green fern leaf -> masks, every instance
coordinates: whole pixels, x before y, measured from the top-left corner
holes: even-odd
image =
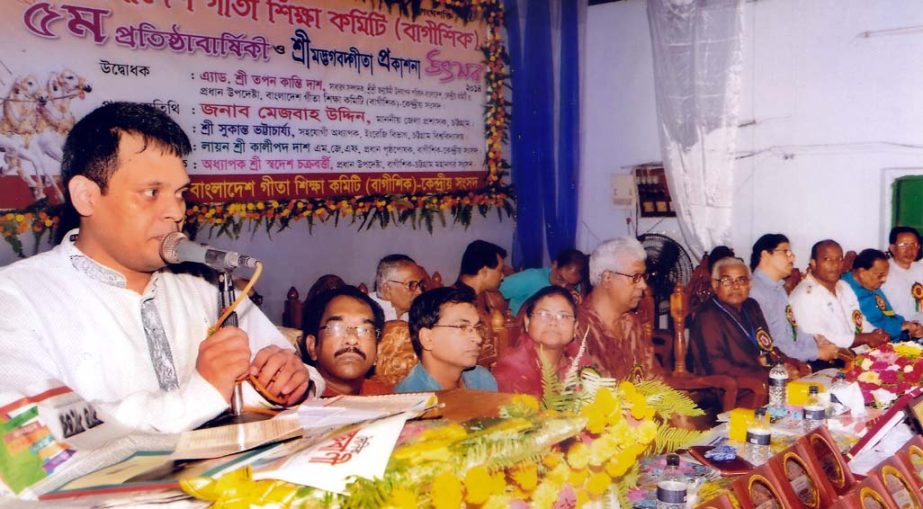
[[[653,379],[643,381],[635,385],[637,389],[646,398],[649,405],[654,408],[658,415],[666,420],[675,414],[683,416],[699,416],[704,415],[704,411],[700,409],[688,395],[673,388],[660,380]]]
[[[661,454],[674,451],[678,449],[687,447],[690,444],[703,438],[709,432],[705,431],[691,430],[672,427],[669,422],[663,422],[659,424],[653,444],[653,448],[650,452],[654,454]]]

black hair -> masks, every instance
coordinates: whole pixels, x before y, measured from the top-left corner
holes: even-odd
[[[311,298],[305,305],[303,312],[302,329],[305,338],[312,335],[318,343],[320,322],[330,302],[339,296],[346,296],[362,302],[369,306],[373,315],[373,324],[376,330],[376,343],[380,340],[385,321],[381,306],[364,293],[354,286],[346,285],[324,291]],[[303,348],[301,353],[304,361],[308,363],[313,362],[308,355],[307,348]]]
[[[885,253],[876,249],[863,249],[856,257],[853,263],[853,270],[862,269],[867,270],[871,268],[877,260],[883,260],[887,262],[888,259]]]
[[[732,258],[736,257],[733,249],[724,245],[719,245],[712,249],[707,256],[707,261],[708,273],[711,274],[713,270],[715,263],[721,259],[730,257]]]
[[[764,234],[754,243],[751,254],[750,263],[751,270],[755,270],[759,264],[762,252],[767,251],[772,251],[777,248],[777,246],[783,243],[788,243],[789,239],[783,234],[776,233],[774,234]]]
[[[819,254],[819,250],[824,247],[832,246],[839,247],[842,251],[842,246],[834,240],[830,239],[825,239],[815,243],[811,248],[810,259],[813,260],[818,261],[817,258]]]
[[[915,228],[907,226],[897,226],[892,228],[889,234],[889,244],[896,244],[898,236],[901,234],[909,233],[913,234],[919,244],[921,241],[920,233]]]
[[[893,245],[896,244],[899,235],[908,233],[913,234],[918,245],[917,252],[914,257],[914,261],[919,261],[923,256],[923,246],[921,246],[921,237],[919,231],[915,228],[907,226],[896,226],[889,232],[889,244]]]
[[[492,269],[497,267],[500,263],[497,258],[504,259],[507,255],[507,251],[503,248],[495,244],[481,240],[476,240],[468,244],[462,256],[460,271],[460,275],[475,276],[482,268],[487,267]]]
[[[418,358],[422,359],[422,347],[419,337],[420,330],[424,328],[431,328],[439,321],[442,308],[445,304],[457,304],[464,303],[475,304],[476,296],[469,288],[442,287],[425,292],[414,299],[409,310],[409,330],[412,346]]]
[[[561,296],[567,301],[571,308],[572,313],[576,314],[576,303],[571,292],[565,288],[553,285],[544,287],[527,299],[522,308],[525,310],[525,316],[530,316],[533,312],[538,302],[547,297],[554,296]]]
[[[556,267],[561,268],[570,265],[574,265],[582,268],[588,265],[588,256],[579,250],[573,249],[565,249],[560,251],[555,259]]]
[[[180,126],[168,114],[149,104],[125,102],[111,102],[99,107],[85,116],[73,126],[65,140],[61,165],[61,174],[65,197],[65,206],[61,224],[58,228],[58,241],[71,228],[79,225],[79,217],[73,206],[68,188],[70,180],[76,176],[83,176],[96,183],[105,195],[109,181],[118,168],[118,153],[121,136],[125,133],[140,134],[144,143],[142,151],[152,145],[172,155],[184,158],[191,152],[192,148],[188,137]]]

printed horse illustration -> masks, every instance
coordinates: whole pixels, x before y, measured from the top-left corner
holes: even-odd
[[[81,77],[69,68],[59,72],[50,74],[45,85],[45,94],[48,100],[38,108],[42,117],[51,129],[63,136],[67,134],[76,122],[76,118],[71,111],[71,101],[75,98],[84,99],[87,93],[92,92],[92,87],[85,78]]]
[[[38,112],[39,103],[47,100],[40,82],[34,74],[29,74],[13,81],[11,88],[6,97],[2,99],[2,104],[3,117],[0,121],[0,134],[9,134],[28,135],[33,134],[37,131],[42,120]]]
[[[58,200],[64,200],[58,176],[63,153],[63,146],[66,135],[76,122],[75,116],[71,111],[72,100],[76,98],[82,99],[93,90],[87,80],[68,68],[61,71],[50,73],[43,85],[33,73],[15,79],[9,93],[3,101],[3,116],[0,122],[0,152],[3,156],[4,165],[3,174],[15,173],[24,180],[37,200],[45,197],[44,188],[51,187]],[[25,170],[24,162],[33,166],[31,174]]]

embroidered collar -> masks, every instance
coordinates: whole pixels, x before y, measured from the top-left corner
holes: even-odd
[[[75,242],[79,234],[79,228],[69,231],[61,243],[71,264],[77,271],[98,282],[117,288],[127,288],[127,282],[124,276],[118,272],[99,263],[83,253],[76,247]],[[155,293],[158,283],[160,271],[153,273],[151,279],[145,289],[144,295],[152,297]]]

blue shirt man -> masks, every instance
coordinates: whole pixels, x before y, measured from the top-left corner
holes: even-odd
[[[552,285],[564,287],[574,292],[581,290],[581,286],[585,276],[588,259],[584,253],[574,249],[567,249],[560,252],[549,268],[537,268],[529,269],[510,275],[503,279],[499,289],[504,298],[508,300],[512,314],[517,315],[522,305],[533,295],[543,288]]]
[[[480,351],[480,346],[487,332],[475,305],[476,296],[472,290],[461,287],[443,287],[426,292],[414,299],[409,312],[409,327],[412,345],[419,361],[406,378],[395,387],[395,392],[408,392],[442,390],[461,388],[480,390],[497,391],[497,383],[489,371],[476,365]]]
[[[903,333],[907,331],[908,336],[915,338],[923,337],[923,326],[914,321],[908,321],[902,316],[895,312],[881,288],[888,276],[889,270],[889,263],[885,254],[879,250],[867,249],[859,253],[854,261],[852,270],[843,276],[843,280],[849,284],[858,299],[861,312],[870,323],[888,333],[893,341],[899,341]]]
[[[395,393],[437,391],[446,389],[430,375],[422,365],[418,363],[411,371],[404,380],[394,387]],[[462,371],[462,381],[463,387],[467,389],[489,391],[497,391],[498,387],[495,379],[488,369],[476,365],[474,368]]]
[[[769,332],[777,348],[787,356],[801,361],[828,360],[835,358],[838,350],[836,345],[828,341],[820,334],[814,335],[806,333],[798,328],[782,280],[790,275],[794,267],[794,254],[791,250],[788,239],[783,234],[765,234],[754,243],[750,266],[754,270],[750,297],[758,302],[769,327]]]

